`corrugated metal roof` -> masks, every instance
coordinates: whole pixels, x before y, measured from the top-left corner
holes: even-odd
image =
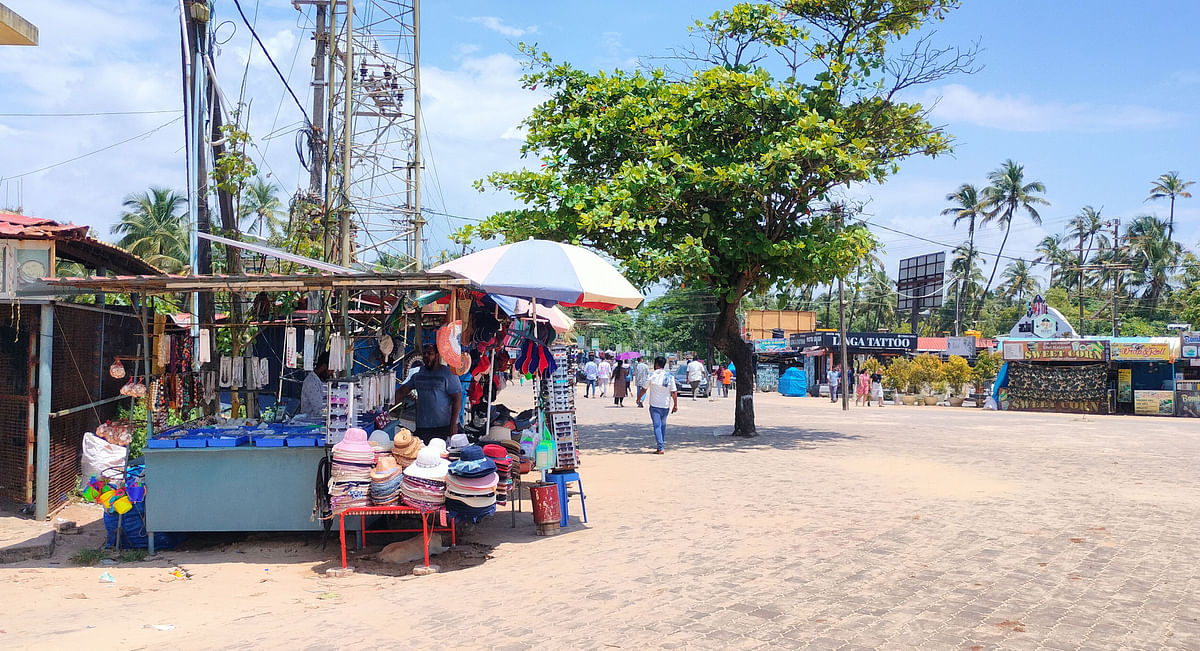
[[[66,240],[81,240],[87,238],[88,225],[60,224],[52,220],[33,217],[16,213],[0,211],[0,237],[10,239],[43,239]]]

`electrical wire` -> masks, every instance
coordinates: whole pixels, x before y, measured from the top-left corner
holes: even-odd
[[[5,181],[20,178],[67,164],[108,150],[135,140],[147,137],[162,129],[183,119],[181,115],[148,131],[90,152],[56,163],[24,173],[10,176],[3,177]]]
[[[270,54],[244,13],[239,0],[234,0],[234,3],[243,21],[262,50],[265,56],[300,110],[305,119],[306,125],[311,125],[312,121],[305,108],[289,85],[288,81],[274,61]]]
[[[53,112],[47,113],[0,113],[0,117],[81,117],[104,116],[133,115],[142,115],[172,113],[182,113],[183,109],[165,109],[163,110],[125,111],[89,112],[65,113],[61,112],[57,113]]]

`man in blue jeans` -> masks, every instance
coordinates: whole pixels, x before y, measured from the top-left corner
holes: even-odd
[[[639,388],[638,397],[638,404],[648,401],[652,423],[657,445],[656,454],[664,454],[664,444],[666,423],[668,415],[677,411],[678,407],[678,393],[674,375],[666,371],[666,358],[659,356],[654,359],[654,370],[649,374],[647,385]]]
[[[599,369],[598,365],[595,359],[594,355],[589,355],[589,359],[584,366],[584,371],[586,379],[585,398],[589,398],[595,395],[596,391],[596,382],[598,377]]]

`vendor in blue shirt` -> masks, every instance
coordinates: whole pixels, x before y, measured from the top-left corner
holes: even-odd
[[[397,404],[415,390],[417,395],[416,434],[426,445],[434,438],[447,439],[458,432],[458,418],[462,402],[462,390],[459,378],[441,361],[439,352],[434,344],[428,343],[422,347],[423,366],[414,373],[397,389],[396,398]]]

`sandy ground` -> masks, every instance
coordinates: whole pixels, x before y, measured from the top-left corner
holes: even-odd
[[[941,407],[838,408],[825,400],[759,394],[756,401],[761,436],[748,442],[729,438],[733,400],[681,400],[680,412],[669,419],[668,454],[655,456],[647,411],[601,399],[579,400],[589,523],[579,522],[579,500],[571,500],[572,525],[556,536],[536,537],[527,501],[514,529],[507,511],[462,532],[459,546],[437,559],[441,574],[412,577],[412,565],[388,566],[353,557],[356,575],[327,579],[324,570],[340,565],[335,534],[324,547],[318,535],[195,536],[181,548],[138,562],[79,568],[68,560],[80,549],[103,543],[96,508],[78,505],[62,515],[86,524],[82,535],[61,537],[53,559],[0,566],[0,648],[382,648],[676,647],[737,648],[789,646],[892,648],[1022,648],[1050,647],[1109,646],[1094,635],[1119,610],[1102,589],[1089,626],[1074,633],[1061,627],[1075,609],[1041,625],[1036,615],[1060,601],[1091,607],[1092,593],[1072,592],[1097,554],[1111,553],[1095,573],[1096,587],[1125,559],[1133,575],[1150,568],[1158,583],[1111,586],[1140,598],[1140,609],[1121,620],[1112,644],[1150,647],[1188,640],[1200,617],[1195,599],[1197,554],[1180,536],[1196,534],[1200,508],[1189,458],[1200,449],[1194,420],[997,413]],[[1151,617],[1154,598],[1179,593],[1156,618],[1175,627],[1139,633],[1136,622]],[[527,386],[501,395],[511,408],[528,406]],[[1039,583],[1039,575],[1059,567],[1063,576]],[[1045,599],[1022,602],[1044,583]],[[382,536],[362,553],[376,551],[386,540]]]

